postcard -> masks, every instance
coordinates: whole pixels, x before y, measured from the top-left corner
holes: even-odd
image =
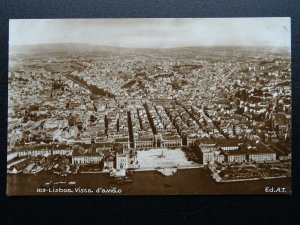
[[[178,18],[92,19],[13,19],[9,21],[8,126],[7,169],[7,196],[35,195],[93,195],[97,196],[112,195],[287,195],[292,193],[291,184],[291,113],[291,19],[286,17],[268,17],[264,18]]]

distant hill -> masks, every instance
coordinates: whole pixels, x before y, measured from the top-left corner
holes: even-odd
[[[225,56],[232,53],[233,54],[238,53],[242,55],[246,53],[249,54],[254,55],[258,53],[263,54],[270,52],[282,54],[288,54],[290,50],[285,49],[266,47],[260,47],[226,46],[199,46],[191,47],[169,48],[128,48],[109,46],[92,45],[88,44],[66,43],[62,43],[58,44],[45,44],[14,46],[10,46],[9,50],[10,53],[33,54],[98,54],[96,55],[107,54],[111,55],[118,54],[155,54],[171,56],[175,54],[196,56],[194,55],[211,57],[218,56]]]
[[[100,52],[98,53],[105,52],[119,52],[125,48],[112,47],[108,46],[95,46],[87,44],[65,43],[61,43],[59,44],[44,44],[30,45],[26,45],[10,46],[10,48],[9,49],[11,53],[91,53]]]

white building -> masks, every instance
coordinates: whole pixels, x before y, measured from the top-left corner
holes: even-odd
[[[116,157],[116,169],[127,169],[128,167],[128,156],[125,154],[118,154],[117,152]]]

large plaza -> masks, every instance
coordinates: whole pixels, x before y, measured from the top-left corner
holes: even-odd
[[[171,167],[188,167],[194,165],[193,161],[188,161],[187,158],[182,150],[178,148],[174,149],[158,148],[160,149],[152,149],[148,150],[140,151],[137,152],[137,160],[140,166],[140,168],[157,168],[162,167],[160,168]]]

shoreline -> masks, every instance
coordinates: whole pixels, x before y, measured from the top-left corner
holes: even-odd
[[[160,169],[166,169],[175,168],[179,170],[183,170],[196,169],[200,169],[204,168],[204,166],[200,164],[196,165],[186,166],[181,166],[165,167],[155,167],[157,168],[150,167],[134,168],[128,168],[131,169],[133,171],[138,171],[136,172],[145,171],[156,171]]]
[[[236,182],[251,181],[267,180],[277,179],[284,178],[290,178],[287,176],[279,176],[277,177],[271,177],[255,178],[249,178],[237,179],[229,180],[225,180],[221,179],[223,180],[218,181],[214,179],[215,182],[218,183],[227,183]]]
[[[70,174],[69,181],[76,181],[76,187],[87,188],[94,190],[100,187],[105,189],[113,187],[120,188],[123,190],[122,195],[143,195],[147,194],[160,195],[178,195],[182,194],[187,195],[206,195],[249,194],[266,194],[265,189],[267,187],[283,187],[287,188],[287,193],[291,193],[291,178],[286,177],[275,179],[253,180],[241,182],[215,182],[211,176],[209,170],[199,168],[197,169],[183,169],[173,176],[164,176],[154,171],[138,171],[128,178],[134,181],[130,184],[122,184],[112,183],[112,178],[103,173],[84,173]],[[47,195],[50,193],[37,193],[37,188],[53,179],[53,175],[49,173],[44,173],[42,172],[34,176],[19,174],[13,176],[8,174],[7,181],[7,188],[9,195]],[[88,193],[79,193],[75,195],[85,195]],[[23,185],[25,182],[29,184],[24,187]],[[287,194],[285,193],[276,193],[279,194]],[[61,181],[55,179],[53,181]],[[67,193],[61,193],[65,195]]]
[[[195,170],[199,169],[204,170],[204,165],[200,165],[190,166],[168,167],[155,168],[149,167],[150,168],[145,167],[141,168],[129,168],[131,171],[136,172],[159,172],[159,170],[164,169],[175,169],[183,171],[194,170]],[[270,177],[254,178],[247,178],[237,179],[225,180],[221,178],[221,180],[214,178],[212,174],[210,176],[215,183],[231,183],[236,182],[253,181],[268,180],[286,178],[290,178],[287,176]],[[97,171],[81,171],[81,172],[74,174],[67,174],[70,175],[89,174],[109,174],[109,172]],[[7,177],[9,175],[13,176],[16,175],[24,175],[28,176],[33,175],[38,175],[36,174],[26,174],[16,173],[18,174],[7,173]],[[41,175],[44,172],[44,173],[47,171],[41,171],[42,172],[37,174]],[[166,175],[161,174],[164,176]]]

